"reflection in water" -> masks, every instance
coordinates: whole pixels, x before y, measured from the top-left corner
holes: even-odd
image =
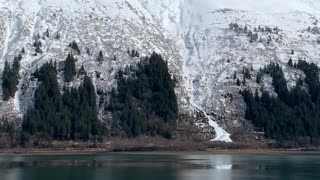
[[[220,170],[231,170],[232,169],[232,165],[217,165],[216,164],[215,169]]]
[[[0,172],[0,179],[3,180],[1,179],[8,180],[18,180],[21,178],[19,177],[21,173],[20,169],[1,169]]]
[[[198,163],[206,164],[207,168],[190,171],[186,171],[182,172],[182,176],[185,178],[180,180],[190,179],[190,180],[195,178],[196,177],[200,178],[202,180],[229,180],[233,179],[231,174],[233,165],[232,164],[232,156],[228,155],[205,155],[207,156],[201,155],[203,156],[192,156],[192,159],[203,159],[206,161],[198,161]]]
[[[263,179],[294,179],[304,180],[313,179],[320,179],[320,171],[316,168],[320,167],[320,155],[283,155],[279,156],[271,155],[212,155],[208,154],[196,155],[170,155],[162,154],[158,155],[152,154],[103,154],[99,155],[81,155],[47,156],[6,156],[0,157],[0,180],[92,180],[139,180],[143,179],[162,180],[230,180],[235,179],[240,180]]]

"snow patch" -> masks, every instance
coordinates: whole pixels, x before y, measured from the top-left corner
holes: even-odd
[[[197,110],[201,111],[208,120],[209,121],[209,125],[214,128],[216,133],[216,137],[210,141],[215,141],[228,142],[232,142],[231,137],[230,139],[231,134],[227,133],[224,129],[215,122],[212,117],[207,114],[204,110],[195,103],[192,100],[191,103]]]

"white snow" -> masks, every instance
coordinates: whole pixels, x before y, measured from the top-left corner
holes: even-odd
[[[317,0],[213,0],[204,0],[194,1],[190,0],[197,9],[202,11],[228,8],[233,9],[249,11],[263,12],[267,12],[274,13],[279,12],[298,11],[302,11],[311,13],[320,10],[320,2]]]
[[[228,133],[212,119],[212,117],[207,114],[204,110],[195,103],[192,101],[191,100],[191,105],[193,105],[197,110],[201,111],[208,120],[209,121],[209,125],[214,128],[216,133],[216,137],[210,141],[215,141],[228,142],[232,142],[231,137],[230,139],[230,134]]]
[[[230,94],[237,95],[239,90],[231,78],[235,72],[240,75],[243,67],[253,67],[255,71],[271,61],[275,61],[284,64],[288,61],[291,49],[296,49],[296,59],[306,57],[308,61],[312,61],[319,62],[320,56],[318,46],[315,42],[318,37],[314,35],[300,33],[309,26],[313,27],[315,22],[320,21],[320,1],[316,0],[196,0],[177,0],[173,1],[167,0],[140,0],[142,6],[148,10],[156,23],[165,28],[172,33],[180,37],[180,41],[183,45],[181,52],[184,61],[183,68],[184,84],[185,88],[189,93],[189,103],[201,111],[207,116],[203,109],[213,111],[235,122],[243,117],[238,117],[236,113],[244,110],[235,107],[242,105],[232,99],[225,99],[220,96]],[[234,32],[228,30],[229,23],[236,22],[242,26],[247,25],[253,31],[254,27],[263,26],[277,27],[282,30],[279,35],[272,35],[260,33],[259,36],[266,39],[270,36],[275,40],[269,46],[264,43],[249,43],[247,35],[238,35]],[[213,140],[231,141],[229,134],[208,116],[209,121],[209,125],[215,127],[218,136]]]
[[[115,85],[114,76],[117,70],[138,60],[129,58],[126,53],[127,49],[132,48],[136,49],[143,55],[147,55],[154,51],[161,53],[168,61],[170,71],[179,82],[176,91],[178,97],[180,111],[189,112],[195,108],[206,116],[210,126],[214,127],[217,135],[212,141],[220,141],[231,142],[230,135],[224,128],[242,118],[241,114],[243,105],[239,99],[239,87],[236,86],[232,77],[235,71],[240,79],[242,67],[252,67],[255,71],[271,61],[280,62],[284,67],[290,56],[290,52],[293,48],[296,53],[293,60],[303,58],[320,64],[320,58],[319,45],[316,41],[320,34],[314,34],[304,31],[309,26],[314,27],[320,24],[320,1],[315,0],[150,0],[0,0],[0,9],[4,28],[1,39],[4,48],[0,45],[1,58],[0,69],[6,60],[10,62],[23,46],[27,51],[21,63],[22,67],[20,74],[26,87],[20,86],[14,101],[15,109],[22,112],[30,100],[35,84],[30,83],[30,73],[38,66],[51,59],[59,61],[63,61],[70,50],[67,46],[72,40],[77,40],[82,52],[86,46],[92,51],[90,55],[82,54],[78,56],[77,68],[84,64],[90,75],[95,76],[95,71],[102,72],[100,79],[95,79],[95,87],[108,91]],[[247,25],[252,31],[254,27],[263,26],[277,27],[281,30],[278,35],[265,33],[258,33],[264,42],[249,43],[248,37],[228,29],[230,22],[236,22],[242,26]],[[33,56],[34,52],[33,41],[36,34],[42,35],[48,27],[52,37],[42,39],[44,54]],[[118,56],[118,60],[114,61],[109,59],[101,65],[95,62],[96,56],[100,49],[106,51],[106,57]],[[218,115],[220,125],[209,115],[211,112]],[[287,71],[285,77],[294,78],[293,72]],[[57,40],[53,37],[57,32],[61,33],[61,39]],[[269,35],[273,40],[269,46],[265,42]],[[78,81],[71,85],[80,84]],[[258,85],[251,84],[254,88]]]
[[[95,87],[108,92],[115,84],[114,76],[119,69],[138,61],[138,58],[134,59],[130,58],[126,51],[129,49],[137,49],[141,55],[150,55],[154,50],[159,52],[170,62],[170,70],[174,72],[180,72],[179,65],[181,58],[175,43],[173,39],[163,36],[162,32],[162,28],[154,24],[151,16],[142,7],[138,1],[134,0],[127,1],[125,0],[69,0],[0,0],[0,11],[1,15],[0,19],[1,31],[0,35],[1,43],[5,45],[0,47],[0,68],[3,69],[5,60],[12,64],[14,56],[18,55],[23,46],[26,51],[21,62],[20,81],[19,88],[13,101],[14,108],[11,110],[21,114],[26,111],[32,103],[33,92],[37,85],[30,80],[32,72],[44,63],[53,60],[59,62],[64,61],[71,49],[67,47],[71,41],[76,40],[82,53],[78,57],[77,68],[84,64],[85,68],[89,74],[95,81]],[[33,45],[35,37],[38,33],[41,37],[43,54],[34,55],[35,51]],[[96,62],[97,53],[101,50],[105,53],[105,61],[102,65]],[[82,80],[78,79],[69,86],[77,86]],[[43,37],[43,33],[48,29],[50,33],[50,37]],[[59,73],[59,81],[62,89],[64,84]],[[96,72],[101,72],[101,78],[97,79],[95,76]],[[85,50],[86,47],[90,48],[90,55],[86,55]],[[62,34],[60,39],[55,39],[56,33]],[[6,106],[6,102],[0,100],[1,105]],[[111,60],[116,55],[118,60]]]
[[[229,165],[217,165],[216,164],[215,169],[220,170],[231,170],[233,166],[232,164],[227,164]]]

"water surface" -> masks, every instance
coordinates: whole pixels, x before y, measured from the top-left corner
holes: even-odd
[[[297,154],[279,155],[227,154],[181,153],[167,154],[163,153],[157,154],[133,154],[111,153],[109,154],[71,155],[28,155],[0,156],[0,180],[101,180],[143,180],[147,179],[158,180],[229,180],[233,179],[240,180],[260,179],[291,180],[307,180],[320,179],[320,154]]]

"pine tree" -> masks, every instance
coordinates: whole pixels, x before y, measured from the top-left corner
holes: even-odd
[[[319,68],[314,64],[303,61],[299,61],[296,67],[303,71],[306,76],[305,82],[309,87],[309,91],[307,91],[303,88],[303,80],[299,79],[294,87],[289,91],[287,87],[287,82],[285,78],[282,69],[279,64],[271,63],[259,72],[268,74],[272,77],[274,89],[278,96],[276,97],[270,96],[268,92],[263,91],[260,97],[257,91],[254,95],[248,90],[243,91],[242,94],[247,105],[245,117],[249,120],[257,127],[257,130],[264,131],[266,137],[278,140],[279,142],[289,140],[297,141],[298,140],[304,139],[306,143],[317,143],[320,136],[318,117],[320,117],[320,91]],[[309,139],[310,136],[311,142]]]
[[[69,44],[69,48],[70,46],[79,56],[81,53],[81,52],[79,48],[77,43],[75,42],[77,41],[73,41]]]
[[[76,61],[72,54],[73,53],[69,53],[67,59],[66,57],[65,65],[64,74],[64,78],[65,82],[69,82],[73,80],[73,78],[76,74],[75,61]]]
[[[61,36],[59,32],[57,32],[55,37],[58,41],[61,37]]]
[[[99,54],[97,60],[98,62],[102,62],[104,59],[104,57],[102,51],[100,49]]]
[[[293,63],[291,57],[288,62],[288,65],[291,67],[293,67]]]
[[[41,82],[35,93],[34,107],[26,113],[23,119],[22,128],[23,132],[32,135],[39,134],[44,134],[52,139],[61,140],[69,139],[78,140],[87,140],[94,139],[92,140],[100,139],[106,133],[105,128],[102,123],[99,122],[97,113],[96,98],[95,90],[91,80],[88,76],[85,76],[83,83],[78,89],[73,88],[69,89],[64,88],[64,94],[61,95],[58,84],[56,66],[52,63],[47,63],[33,74]]]
[[[237,77],[236,85],[237,83],[237,86],[241,86],[241,82]]]
[[[117,75],[118,85],[117,94],[113,88],[109,102],[105,109],[108,111],[112,112],[115,122],[113,123],[115,128],[119,128],[125,132],[129,138],[142,134],[158,134],[170,139],[172,130],[175,126],[178,113],[177,101],[174,89],[174,82],[171,78],[167,64],[160,55],[153,53],[151,56],[146,58],[139,63],[136,68],[132,67],[128,67],[123,71],[119,71]],[[129,76],[133,77],[125,78],[124,75]]]
[[[91,54],[90,51],[89,47],[86,47],[86,52],[89,56]]]
[[[7,101],[8,99],[9,101],[10,97],[14,97],[17,90],[17,86],[19,82],[19,78],[20,62],[22,58],[22,56],[20,55],[16,57],[15,57],[11,68],[8,62],[5,62],[5,65],[2,76],[2,82],[3,96],[3,100]]]
[[[49,29],[47,27],[46,33],[45,31],[45,35],[48,39],[50,36]]]
[[[256,80],[257,83],[260,84],[261,84],[262,79],[263,75],[262,70],[260,70],[257,75]]]

